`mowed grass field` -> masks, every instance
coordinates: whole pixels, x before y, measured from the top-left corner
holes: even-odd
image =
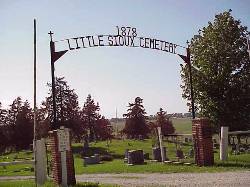
[[[112,143],[107,146],[106,142],[91,143],[90,153],[94,150],[101,154],[109,154],[116,158],[112,161],[107,161],[100,164],[83,166],[83,161],[79,154],[75,154],[75,166],[76,172],[80,174],[83,173],[167,173],[190,172],[221,172],[225,171],[246,170],[250,170],[250,154],[230,155],[228,161],[222,163],[219,159],[219,149],[215,150],[215,165],[211,167],[200,167],[193,164],[191,166],[168,164],[164,164],[156,162],[152,162],[149,160],[144,160],[147,162],[143,165],[138,165],[130,166],[126,164],[122,158],[124,158],[124,153],[125,149],[143,149],[144,153],[149,153],[151,160],[152,158],[152,141],[149,139],[143,141],[135,140],[112,140]],[[176,151],[175,144],[165,141],[163,145],[167,147],[167,154],[169,159],[175,161],[177,160],[176,155]],[[190,144],[186,144],[181,146],[181,148],[186,156],[188,152],[192,145]],[[183,159],[180,161],[194,163],[194,158],[188,158],[187,159]],[[73,149],[79,149],[80,144],[75,144]]]
[[[149,160],[145,160],[145,164],[141,165],[129,166],[123,161],[125,149],[142,149],[145,153],[149,153],[150,158],[152,158],[152,140],[150,139],[141,141],[137,140],[113,140],[108,146],[106,141],[99,142],[90,144],[90,148],[83,153],[82,144],[73,144],[74,161],[76,174],[91,173],[166,173],[189,172],[221,172],[225,171],[246,170],[250,170],[250,154],[229,155],[229,160],[225,162],[219,161],[219,151],[215,149],[215,165],[211,167],[199,167],[193,164],[190,166],[169,164],[165,164],[153,162]],[[31,171],[32,165],[16,165],[12,166],[8,166],[4,168],[0,165],[0,176],[30,175],[34,175],[35,174]],[[92,155],[95,153],[98,153],[102,155],[111,155],[114,159],[111,161],[105,161],[99,164],[94,165],[90,165],[84,166],[83,161],[83,156]],[[167,147],[167,155],[170,160],[177,160],[175,156],[176,152],[175,145],[176,144],[165,141],[163,145]],[[191,147],[190,143],[182,146],[182,150],[186,156]],[[1,156],[0,159],[4,161],[4,157],[14,158],[13,155],[17,153],[13,153]],[[25,154],[27,155],[26,159],[32,157],[32,153],[24,151],[19,154]],[[194,158],[188,158],[181,161],[188,162],[194,162]]]
[[[192,132],[192,119],[190,118],[170,118],[170,121],[171,119],[176,130],[176,133],[191,134]],[[113,127],[115,132],[118,130],[119,131],[123,129],[125,125],[125,119],[124,121],[120,121],[116,123],[113,122],[111,123]]]
[[[188,118],[171,118],[171,119],[176,130],[176,133],[191,134],[192,132],[192,119]]]

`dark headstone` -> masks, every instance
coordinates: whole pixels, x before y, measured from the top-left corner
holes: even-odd
[[[123,158],[127,159],[128,157],[128,153],[129,149],[126,149],[125,152],[125,156],[124,154],[125,157]]]
[[[192,158],[194,157],[194,149],[192,147],[189,151],[189,157]]]
[[[88,157],[84,157],[84,166],[91,164],[96,164],[100,163],[101,159],[100,160],[100,155],[98,154],[93,155],[95,156]]]
[[[160,162],[162,161],[161,154],[161,149],[159,147],[156,147],[152,148],[153,161],[154,160],[156,160]],[[164,156],[166,159],[167,160],[168,160],[166,156],[166,147],[163,147],[163,152]]]
[[[144,153],[144,159],[149,160],[149,153]]]
[[[144,163],[144,159],[143,150],[132,150],[128,151],[128,164],[134,164],[132,165],[137,164],[142,164]]]
[[[183,159],[184,157],[183,151],[178,149],[176,152],[176,157],[179,159]]]
[[[139,140],[143,140],[143,136],[141,135],[137,136],[139,137]]]
[[[217,143],[213,143],[213,149],[218,149],[220,145]]]

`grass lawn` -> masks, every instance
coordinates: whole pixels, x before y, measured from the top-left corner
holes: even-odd
[[[6,166],[5,168],[1,166],[0,167],[0,176],[23,176],[34,175],[33,169],[33,165],[29,164],[17,164],[19,165],[14,165]]]
[[[0,176],[7,176],[24,175],[34,175],[34,172],[32,172],[33,168],[33,165],[29,164],[20,164],[16,165],[10,165],[5,167],[1,166],[0,167]],[[17,161],[28,160],[32,160],[33,158],[33,153],[32,151],[24,150],[25,151],[21,151],[7,154],[0,155],[0,162],[8,162]]]
[[[143,149],[144,153],[149,153],[149,154],[152,159],[152,141],[151,139],[147,139],[142,141],[134,140],[112,140],[112,143],[108,145],[106,141],[103,141],[95,143],[90,143],[90,147],[87,151],[83,153],[85,157],[86,156],[89,156],[95,154],[93,153],[98,153],[103,155],[107,154],[111,155],[115,158],[123,159],[124,158],[124,154],[126,149],[132,150],[139,149]],[[171,159],[175,159],[175,150],[176,152],[175,144],[164,141],[163,145],[167,147],[168,157]],[[82,144],[74,144],[73,147],[73,154],[74,152],[77,157],[81,157],[79,153],[82,151]],[[182,149],[184,153],[186,155],[191,147],[191,144],[185,144],[185,147],[183,144]],[[168,139],[171,140],[171,138]]]
[[[14,161],[23,160],[32,160],[33,158],[33,153],[32,151],[24,150],[25,151],[21,151],[5,154],[0,155],[0,162],[10,162],[16,160]]]
[[[216,163],[216,165],[211,167],[199,167],[194,165],[188,166],[181,165],[167,164],[148,162],[146,164],[142,165],[129,166],[122,161],[124,160],[116,159],[111,162],[105,162],[101,164],[93,165],[89,165],[85,167],[83,167],[82,162],[83,161],[79,159],[75,159],[75,166],[76,172],[77,174],[98,173],[172,173],[189,172],[193,172],[197,173],[202,172],[223,172],[227,171],[244,170],[250,170],[250,164],[234,165],[236,164],[230,163]]]
[[[215,158],[215,165],[212,167],[199,167],[194,165],[188,166],[181,165],[165,164],[146,161],[147,163],[143,165],[129,166],[123,162],[124,154],[124,149],[143,149],[144,152],[149,153],[152,159],[151,140],[138,141],[130,140],[122,141],[124,140],[113,140],[109,147],[107,146],[105,142],[92,143],[90,149],[85,154],[87,155],[92,153],[97,152],[101,154],[110,154],[117,158],[112,161],[107,162],[103,162],[102,164],[83,166],[83,160],[80,156],[80,154],[75,154],[75,169],[77,174],[88,173],[150,173],[154,172],[165,173],[188,172],[218,172],[240,170],[250,170],[250,154],[230,155],[228,161],[222,163],[219,159],[219,150],[215,150],[217,153],[214,154]],[[170,160],[176,160],[175,153],[175,144],[171,143],[165,141],[164,144],[167,148],[167,155]],[[189,149],[191,148],[191,145],[183,145],[182,148],[184,154],[187,154]],[[74,144],[74,151],[78,150],[82,145],[78,144]],[[185,159],[182,161],[194,162],[194,159]]]
[[[0,181],[0,187],[34,187],[36,186],[34,180],[25,180],[13,181],[9,181],[5,180],[7,181]],[[116,185],[103,184],[93,183],[78,183],[74,186],[77,187],[120,187]],[[58,186],[53,183],[54,182],[48,181],[41,187],[56,187]]]
[[[194,165],[188,166],[168,164],[164,164],[152,162],[146,160],[146,164],[142,165],[131,166],[127,166],[123,161],[125,149],[143,149],[144,153],[149,153],[151,159],[152,157],[152,151],[151,149],[152,141],[149,139],[144,141],[132,140],[113,140],[108,146],[106,141],[99,142],[90,144],[90,148],[86,152],[82,153],[82,144],[74,144],[73,148],[75,167],[76,174],[91,173],[121,173],[125,172],[138,173],[145,173],[158,172],[162,173],[185,172],[220,172],[224,171],[245,170],[250,170],[250,154],[230,155],[228,161],[224,162],[219,161],[219,150],[215,150],[215,165],[212,167],[199,167]],[[0,176],[32,175],[35,174],[31,171],[32,165],[16,165],[8,166],[4,168],[0,165]],[[102,155],[109,155],[113,156],[114,160],[110,161],[103,162],[102,164],[83,166],[83,162],[82,155],[87,156],[95,154],[93,153],[98,153]],[[0,156],[0,161],[11,161],[16,158],[18,159],[25,158],[32,159],[32,154],[30,151],[28,152],[23,151],[18,153],[13,153]],[[170,142],[164,141],[164,144],[167,148],[167,155],[170,160],[176,160],[175,153],[175,144]],[[188,152],[191,147],[191,144],[186,144],[181,146],[183,151],[186,156]],[[185,159],[185,161],[194,162],[193,158]]]

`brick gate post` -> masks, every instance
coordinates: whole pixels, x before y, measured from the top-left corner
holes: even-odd
[[[50,141],[49,142],[49,146],[51,151],[52,167],[52,176],[53,180],[57,185],[61,185],[63,181],[67,181],[67,185],[75,185],[76,183],[74,166],[74,162],[71,144],[71,134],[69,130],[70,129],[64,128],[66,129],[62,129],[54,130],[49,132],[49,137]],[[60,138],[58,131],[59,132],[65,131],[64,130],[69,132],[69,136],[66,137],[65,142],[62,143],[62,140],[60,140],[61,136]],[[66,151],[66,164],[67,165],[62,167],[62,157],[60,156],[65,155],[65,154],[61,154],[62,151]],[[62,169],[66,167],[67,178],[63,180]]]
[[[213,146],[212,137],[212,128],[209,120],[205,118],[200,118],[202,119],[194,119],[192,122],[192,132],[194,144],[195,156],[195,163],[200,166],[210,166],[214,164]]]

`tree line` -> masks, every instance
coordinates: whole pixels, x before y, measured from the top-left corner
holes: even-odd
[[[113,138],[113,129],[109,120],[107,119],[99,113],[100,109],[99,103],[94,101],[90,94],[87,97],[82,107],[79,107],[78,96],[75,92],[75,90],[70,88],[64,77],[60,78],[56,78],[55,84],[56,102],[56,122],[57,128],[63,126],[71,129],[73,140],[76,142],[89,141],[87,142],[110,139]],[[26,100],[24,101],[18,96],[9,107],[8,109],[3,109],[0,102],[0,152],[3,152],[7,149],[11,150],[13,149],[17,150],[30,148],[28,147],[32,144],[34,132],[34,110],[30,107],[30,103]],[[155,130],[157,126],[161,126],[164,134],[170,133],[174,132],[173,124],[166,115],[162,108],[157,116],[160,118],[155,123],[151,122],[149,124],[142,101],[143,101],[140,97],[136,97],[135,102],[129,104],[127,112],[124,116],[126,120],[125,128],[120,133],[128,138],[139,138],[140,136],[144,138],[149,137],[150,133]],[[54,121],[53,110],[52,91],[51,84],[47,83],[49,90],[48,95],[37,110],[37,122],[36,133],[37,139],[48,136],[48,132],[53,129]]]
[[[81,141],[84,136],[88,136],[90,141],[107,139],[112,137],[112,132],[113,130],[108,119],[99,114],[100,107],[98,103],[95,103],[90,94],[87,97],[82,108],[79,108],[78,97],[74,90],[70,88],[64,78],[56,78],[56,107],[57,125],[67,127],[71,129],[74,141],[78,142]],[[17,150],[29,148],[30,144],[32,144],[34,132],[34,111],[30,106],[30,102],[21,100],[21,97],[17,97],[9,107],[8,109],[3,109],[0,102],[0,151],[2,152],[8,148]],[[49,90],[49,96],[45,98],[41,105],[37,110],[37,123],[36,134],[38,139],[49,136],[48,135],[49,130],[52,130],[53,118],[51,84],[48,84]]]

